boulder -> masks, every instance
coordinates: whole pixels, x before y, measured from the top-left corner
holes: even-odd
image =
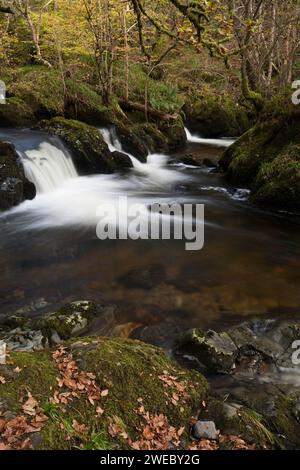
[[[123,151],[129,153],[142,162],[146,162],[148,152],[146,144],[140,136],[138,132],[133,125],[125,125],[120,123],[115,126],[116,132],[121,143]]]
[[[115,165],[113,157],[99,130],[96,128],[81,122],[58,117],[47,121],[41,121],[38,126],[39,129],[61,138],[72,153],[77,170],[82,175],[102,173],[112,173],[115,169]]]
[[[191,356],[195,358],[199,364],[200,367],[204,367],[208,373],[213,373],[219,372],[224,373],[229,373],[234,366],[238,351],[237,347],[226,332],[217,333],[217,332],[210,330],[205,333],[198,329],[194,329],[185,333],[178,339],[176,349],[176,354],[182,356]]]
[[[120,169],[120,170],[128,168],[133,168],[133,164],[130,158],[127,154],[118,151],[114,151],[113,153],[112,151],[112,156],[115,166],[116,169]]]
[[[33,199],[36,194],[35,186],[26,179],[23,166],[17,153],[13,145],[4,142],[0,142],[0,210],[7,210],[21,203],[26,199]]]
[[[30,353],[21,353],[11,352],[9,363],[0,366],[0,376],[4,379],[1,388],[0,413],[2,417],[1,425],[5,427],[3,419],[7,420],[24,415],[24,403],[28,400],[26,392],[30,390],[30,404],[34,405],[35,414],[44,416],[38,429],[29,428],[26,435],[20,438],[20,443],[28,437],[34,449],[53,450],[87,449],[92,450],[110,449],[123,450],[142,447],[138,442],[151,438],[150,427],[147,423],[147,419],[156,426],[157,432],[165,442],[166,449],[175,447],[178,438],[164,438],[166,431],[173,429],[179,431],[180,440],[188,438],[189,421],[201,401],[206,399],[208,392],[208,383],[198,372],[184,370],[167,358],[161,349],[136,341],[117,338],[102,338],[96,337],[70,341],[65,345],[67,350],[61,350],[52,357],[52,351],[45,351]],[[55,358],[60,358],[61,369],[58,368]],[[68,374],[63,375],[64,368],[69,365]],[[27,414],[27,421],[31,421],[34,417]],[[3,433],[0,440],[7,439]],[[171,397],[176,393],[176,401]],[[24,396],[24,384],[26,384],[26,391]],[[80,389],[75,388],[80,382]]]
[[[254,203],[286,210],[300,210],[300,115],[298,107],[291,107],[284,102],[282,110],[265,110],[257,124],[226,150],[220,160],[220,167],[225,173],[227,179],[233,184],[240,187],[249,187],[251,191],[251,198]]]

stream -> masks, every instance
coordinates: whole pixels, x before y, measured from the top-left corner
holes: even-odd
[[[176,155],[149,155],[147,163],[141,163],[131,156],[134,169],[119,174],[79,177],[70,154],[58,139],[37,131],[23,130],[0,130],[0,139],[12,142],[22,158],[27,177],[36,184],[38,194],[36,198],[0,215],[0,317],[17,313],[34,315],[53,310],[64,303],[83,299],[111,302],[117,305],[117,320],[120,325],[131,324],[153,328],[149,334],[163,339],[156,341],[163,343],[166,336],[192,326],[220,328],[254,316],[284,318],[296,314],[300,308],[300,221],[294,215],[264,211],[252,206],[248,200],[249,192],[242,188],[233,188],[212,169],[176,163]],[[132,203],[141,202],[149,205],[156,202],[200,203],[205,205],[205,245],[201,251],[186,252],[184,241],[120,240],[100,241],[96,236],[96,211],[99,203],[105,201],[115,204],[121,195],[126,195]],[[207,140],[191,135],[187,130],[188,146],[181,154],[191,154],[217,161],[222,152],[231,142],[226,140]],[[122,150],[121,144],[113,133],[103,128],[102,133],[111,150]],[[132,271],[137,278],[147,276],[148,282],[144,288],[124,280]]]

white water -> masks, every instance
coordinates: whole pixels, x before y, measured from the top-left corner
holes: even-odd
[[[54,191],[65,183],[68,179],[77,177],[78,175],[71,157],[66,149],[62,145],[60,149],[48,142],[42,142],[37,149],[28,150],[21,154],[26,176],[29,180],[35,184],[38,194],[48,193]]]
[[[196,144],[210,145],[216,147],[223,147],[225,148],[230,146],[236,141],[233,139],[210,139],[202,138],[196,135],[191,134],[191,133],[186,127],[185,130],[188,142]]]
[[[154,202],[180,202],[180,198],[173,196],[175,185],[192,178],[175,169],[166,168],[168,157],[160,154],[149,155],[146,163],[142,163],[133,156],[129,155],[134,167],[126,176],[117,174],[79,177],[76,172],[74,165],[67,151],[59,147],[43,141],[37,148],[20,152],[26,169],[27,177],[36,184],[38,191],[37,197],[31,201],[26,201],[3,216],[12,215],[17,229],[41,229],[66,226],[81,227],[96,226],[99,219],[96,214],[100,204],[110,204],[115,207],[120,220],[124,222],[127,215],[118,213],[119,196],[128,196],[129,205],[136,204],[143,204],[147,207]],[[122,146],[113,132],[101,129],[101,131],[111,151],[122,151]]]

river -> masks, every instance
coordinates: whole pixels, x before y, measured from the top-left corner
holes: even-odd
[[[290,214],[268,212],[255,208],[249,203],[247,191],[229,186],[220,175],[206,167],[195,167],[174,162],[174,156],[150,155],[145,165],[132,158],[134,169],[112,175],[78,176],[70,155],[59,140],[36,131],[0,130],[0,139],[13,142],[22,157],[27,175],[37,186],[38,194],[35,200],[26,202],[0,216],[0,315],[5,316],[17,312],[35,315],[52,310],[66,302],[84,299],[112,302],[117,305],[117,321],[121,324],[131,323],[152,327],[171,335],[172,331],[193,326],[206,327],[221,327],[253,316],[286,317],[300,312],[300,240],[299,219]],[[152,241],[98,240],[96,236],[96,211],[100,202],[106,201],[115,203],[120,195],[125,195],[133,202],[142,202],[148,205],[154,202],[189,202],[205,204],[205,245],[201,251],[186,252],[184,242],[173,240]],[[189,143],[183,153],[217,160],[229,142],[220,140],[206,141],[188,133]],[[146,288],[123,281],[132,270],[137,278],[147,276],[148,282]],[[101,130],[111,149],[122,150],[118,139],[107,130]]]

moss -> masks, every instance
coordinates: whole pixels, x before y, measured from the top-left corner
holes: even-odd
[[[203,417],[211,419],[215,421],[217,427],[222,435],[234,435],[241,436],[246,442],[255,444],[258,449],[268,447],[274,447],[276,439],[268,424],[262,415],[244,406],[231,405],[217,399],[213,399],[208,402],[206,410],[203,413]]]
[[[82,446],[86,449],[123,449],[128,447],[128,443],[121,437],[112,438],[108,431],[109,423],[113,420],[133,439],[138,438],[140,429],[145,425],[143,418],[133,411],[142,405],[152,414],[165,413],[170,424],[177,427],[185,426],[188,432],[190,418],[208,392],[207,382],[199,373],[182,370],[166,357],[161,349],[135,341],[113,338],[85,338],[79,341],[67,343],[80,369],[95,373],[100,388],[109,390],[108,396],[102,398],[98,404],[105,410],[100,419],[96,417],[95,407],[88,403],[85,396],[73,400],[65,409],[49,402],[49,398],[53,395],[56,385],[55,377],[59,375],[52,361],[50,352],[12,354],[13,363],[0,370],[7,382],[1,386],[1,396],[6,399],[11,410],[21,413],[19,399],[24,387],[32,392],[33,396],[38,399],[44,411],[49,418],[42,432],[37,447],[41,449],[68,449]],[[187,393],[185,398],[181,397],[176,407],[171,402],[171,397],[176,390],[171,387],[165,387],[159,376],[167,373],[177,377],[177,381],[185,385]],[[80,436],[73,430],[72,423],[74,419],[88,427],[88,431],[85,437]],[[11,372],[17,365],[23,369],[19,375]],[[60,424],[64,424],[64,430]],[[66,439],[69,434],[70,440]]]
[[[57,136],[61,138],[72,153],[78,170],[81,174],[100,173],[111,173],[114,169],[114,163],[110,153],[108,147],[98,129],[94,127],[76,120],[69,120],[61,117],[57,117],[47,121],[43,121],[39,124],[38,128]]]
[[[148,148],[151,153],[158,152],[168,152],[168,144],[167,139],[164,134],[160,131],[156,125],[152,123],[141,123],[143,124],[138,124],[133,127],[137,135],[140,135],[144,142],[146,142]]]
[[[162,121],[158,124],[159,129],[167,138],[168,146],[169,150],[176,150],[181,148],[185,146],[187,141],[183,120],[180,116],[176,119],[171,121],[166,122]]]
[[[273,114],[269,108],[263,113],[259,122],[239,139],[236,143],[227,149],[220,161],[221,168],[225,171],[227,179],[232,183],[239,186],[249,186],[252,190],[252,200],[257,203],[295,210],[299,210],[299,194],[300,182],[299,159],[300,131],[300,117],[299,110],[295,110],[286,105],[285,111],[280,114]]]
[[[204,137],[236,136],[240,135],[249,129],[251,121],[244,108],[236,104],[229,96],[220,94],[216,95],[207,93],[205,94],[198,94],[188,97],[184,109],[188,127],[193,131],[198,133]]]
[[[23,127],[28,125],[36,121],[34,113],[30,106],[22,99],[19,97],[8,97],[5,106],[0,106],[0,127]]]

